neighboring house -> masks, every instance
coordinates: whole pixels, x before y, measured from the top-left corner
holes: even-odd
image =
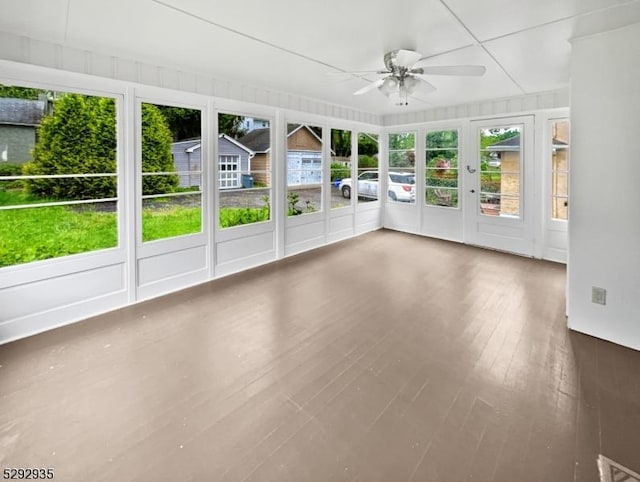
[[[236,140],[224,134],[220,134],[218,141],[218,168],[219,172],[218,179],[220,189],[242,188],[242,174],[250,172],[254,152]],[[172,144],[172,152],[175,166],[177,171],[186,173],[180,175],[179,187],[201,186],[201,177],[200,173],[202,169],[201,154],[201,139],[192,139],[194,140],[180,141]],[[195,171],[199,174],[185,174]]]
[[[292,186],[299,185],[318,184],[322,183],[322,141],[310,127],[302,125],[289,125],[287,137],[287,185]]]
[[[245,132],[250,132],[256,129],[261,129],[269,127],[269,120],[260,119],[249,117],[245,117],[241,123],[241,127]]]
[[[482,211],[486,214],[513,215],[520,215],[520,209],[519,193],[520,189],[520,163],[521,139],[519,134],[512,137],[488,146],[486,149],[491,153],[496,167],[500,167],[501,176],[500,177],[500,201],[499,205],[492,206],[491,203],[481,203]]]
[[[40,124],[45,113],[46,101],[9,98],[0,98],[0,162],[6,162],[20,164],[31,161],[31,152],[36,142],[36,134],[37,128]]]
[[[288,126],[287,141],[287,186],[314,184],[320,184],[322,180],[322,140],[306,125],[290,125]],[[239,142],[253,150],[257,154],[252,160],[252,174],[255,180],[266,184],[270,183],[270,155],[271,151],[270,138],[270,128],[257,129],[240,138]]]
[[[521,164],[520,153],[521,148],[520,135],[515,136],[488,146],[487,151],[492,152],[492,157],[500,161],[495,164],[500,167],[501,176],[500,185],[501,200],[500,205],[500,214],[519,214],[520,168]],[[568,167],[568,130],[553,132],[553,171],[566,171]],[[554,177],[552,184],[553,195],[567,196],[567,185],[566,178]],[[491,211],[491,206],[483,206],[483,211]],[[558,213],[553,214],[557,217]]]
[[[201,139],[193,139],[173,143],[171,148],[176,171],[181,172],[196,172],[192,175],[184,174],[179,175],[179,187],[190,187],[194,186],[201,187]]]
[[[243,145],[252,150],[255,154],[251,161],[252,174],[254,182],[267,186],[271,186],[270,159],[271,145],[270,130],[268,127],[253,130],[237,140]]]

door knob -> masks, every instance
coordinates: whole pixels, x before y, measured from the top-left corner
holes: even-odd
[[[466,168],[468,172],[473,174],[474,173],[476,172],[476,169],[472,169],[470,165],[467,165]]]
[[[475,193],[475,189],[471,189],[470,191],[471,193]]]

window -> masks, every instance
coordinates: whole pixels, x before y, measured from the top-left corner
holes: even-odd
[[[0,85],[0,216],[0,267],[111,248],[118,246],[118,180],[117,169],[116,102],[114,98],[20,87]]]
[[[357,154],[358,158],[357,172],[358,172],[357,194],[359,203],[365,203],[378,200],[380,196],[379,169],[378,162],[378,134],[359,133],[358,138],[358,150]]]
[[[218,172],[219,200],[218,211],[220,228],[229,228],[242,225],[268,221],[271,219],[271,135],[270,124],[268,120],[226,113],[218,113]]]
[[[507,126],[480,130],[480,211],[482,215],[497,216],[520,217],[521,201],[521,183],[522,139],[520,126]]]
[[[240,156],[228,155],[219,155],[219,162],[218,166],[219,172],[219,189],[236,188],[241,187],[240,158]]]
[[[287,215],[291,216],[306,214],[322,210],[323,180],[322,137],[322,128],[304,124],[291,124],[287,124]]]
[[[552,152],[551,161],[551,216],[553,219],[568,220],[568,187],[569,165],[569,141],[570,125],[567,119],[552,121],[551,125],[552,143],[551,148]]]
[[[345,192],[342,182],[344,180],[350,183],[352,158],[351,153],[351,143],[352,135],[351,131],[336,129],[331,129],[331,159],[330,172],[331,176],[330,181],[331,203],[331,208],[333,209],[350,206],[350,196],[342,196]]]
[[[387,185],[387,196],[389,201],[398,202],[415,203],[415,133],[389,134],[389,152],[388,167],[389,177]]]
[[[201,110],[141,103],[141,161],[142,193],[142,239],[145,242],[202,232],[202,169]]]
[[[457,207],[459,195],[458,186],[459,173],[458,146],[458,130],[431,131],[426,133],[425,178],[425,204],[434,206]]]

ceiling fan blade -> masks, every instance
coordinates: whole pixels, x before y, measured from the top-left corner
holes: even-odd
[[[420,75],[416,74],[413,75],[420,81],[417,85],[416,90],[420,92],[420,93],[427,94],[436,91],[437,89],[435,86],[426,80]]]
[[[335,76],[346,75],[387,75],[391,73],[392,72],[380,70],[372,70],[370,71],[355,71],[333,72],[327,72],[327,75]]]
[[[362,88],[355,92],[354,93],[353,95],[361,95],[366,93],[379,87],[383,84],[384,80],[385,79],[379,79],[375,81]]]
[[[400,49],[394,52],[394,62],[396,66],[402,67],[409,68],[413,66],[416,62],[422,58],[422,55],[417,52],[409,50]]]
[[[421,74],[436,75],[459,76],[480,76],[484,75],[486,71],[486,67],[478,65],[457,65],[453,66],[426,66],[415,70],[422,70]]]

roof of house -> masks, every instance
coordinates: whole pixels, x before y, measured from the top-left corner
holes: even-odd
[[[494,151],[516,151],[520,149],[520,134],[518,134],[513,137],[504,140],[491,145],[487,146],[487,150]],[[558,139],[554,138],[552,142],[553,147],[558,148],[563,148],[568,147],[568,143]]]
[[[553,138],[552,141],[553,146],[556,147],[568,147],[569,145],[568,143],[559,139],[555,138]]]
[[[172,148],[175,149],[179,148],[187,152],[191,153],[201,148],[201,139],[195,138],[196,139],[191,139],[172,143]],[[249,147],[245,145],[238,140],[234,139],[226,134],[219,134],[219,139],[225,139],[232,144],[247,152],[251,158],[255,155],[255,151]]]
[[[271,147],[270,128],[259,128],[251,131],[244,136],[238,139],[238,141],[256,153],[264,153],[269,152]],[[291,136],[295,132],[304,127],[321,143],[323,142],[310,127],[304,124],[288,124],[287,137]]]
[[[304,124],[288,124],[287,135],[287,137],[289,137],[296,132],[302,128],[306,128],[312,135],[314,137],[322,144],[322,140],[308,125]]]
[[[44,101],[22,99],[10,98],[0,98],[0,124],[6,124],[32,126],[39,126],[44,115],[45,105]]]
[[[197,139],[190,139],[176,142],[172,143],[172,148],[178,149],[178,148],[183,150],[186,152],[191,152],[196,149],[200,148],[201,141],[198,137]]]
[[[270,128],[259,128],[251,131],[244,136],[238,139],[238,141],[256,153],[263,153],[268,152],[271,146]]]
[[[512,137],[487,146],[487,150],[501,151],[505,151],[512,150],[520,148],[520,133]]]

